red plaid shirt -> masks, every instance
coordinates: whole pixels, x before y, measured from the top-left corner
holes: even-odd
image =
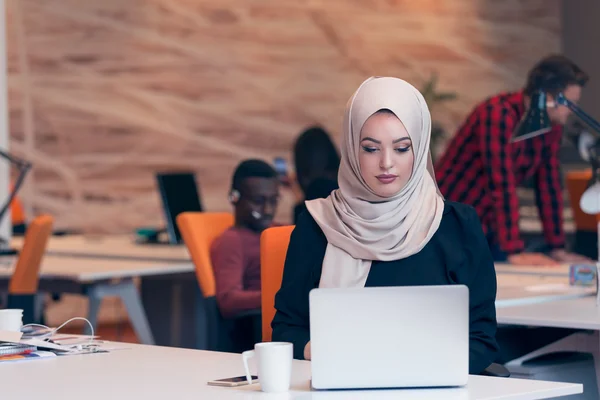
[[[446,152],[437,164],[436,177],[441,191],[448,200],[469,204],[475,208],[486,232],[492,232],[501,250],[510,253],[523,252],[524,244],[520,237],[519,222],[519,204],[516,189],[525,179],[534,176],[536,200],[542,223],[546,243],[553,248],[564,247],[563,214],[563,200],[558,156],[563,128],[556,126],[549,133],[514,143],[510,139],[525,110],[522,92],[499,94],[476,106],[450,143]]]

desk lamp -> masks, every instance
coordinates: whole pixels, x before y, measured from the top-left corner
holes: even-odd
[[[588,214],[596,214],[600,213],[600,123],[571,101],[564,97],[563,93],[559,93],[556,97],[555,102],[551,103],[553,106],[560,105],[568,107],[575,115],[595,132],[597,137],[587,132],[582,133],[578,139],[578,147],[581,157],[591,164],[593,173],[587,189],[582,196],[580,200],[580,206],[583,211]],[[547,111],[548,103],[546,94],[541,90],[532,95],[531,102],[529,109],[520,122],[513,134],[511,141],[516,142],[530,138],[549,132],[551,129],[551,123],[549,119]],[[600,238],[600,224],[598,224],[598,232]],[[600,246],[599,251],[598,259],[600,263]]]
[[[515,130],[511,139],[511,142],[516,142],[537,136],[549,132],[552,128],[548,113],[547,112],[547,97],[544,91],[538,91],[531,96],[530,106],[527,112],[523,117]]]
[[[580,199],[580,208],[584,213],[594,215],[600,213],[600,123],[567,98],[561,92],[556,96],[554,102],[548,102],[546,93],[539,91],[532,95],[529,109],[520,122],[512,136],[511,142],[516,142],[547,133],[551,130],[551,124],[547,111],[547,106],[566,106],[583,122],[597,134],[595,135],[585,132],[578,136],[577,145],[581,157],[590,163],[592,168],[592,177],[588,183],[588,187]],[[596,272],[597,288],[600,288],[600,221],[597,225],[598,241],[598,260],[596,266]],[[600,290],[597,290],[597,305],[600,305]]]

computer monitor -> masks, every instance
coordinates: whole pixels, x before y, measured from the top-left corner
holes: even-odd
[[[182,243],[181,235],[176,222],[176,218],[180,213],[189,211],[194,212],[199,212],[203,211],[200,199],[198,187],[193,173],[189,172],[179,172],[177,173],[157,173],[156,177],[160,193],[166,220],[166,227],[170,244],[178,244]]]

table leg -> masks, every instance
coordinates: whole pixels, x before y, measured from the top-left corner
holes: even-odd
[[[86,288],[86,293],[89,301],[88,306],[88,314],[87,318],[90,323],[95,331],[97,330],[98,314],[102,299],[102,294],[98,289],[99,285],[93,285]],[[88,325],[86,323],[84,326],[84,334],[88,335],[92,334]]]
[[[104,297],[111,296],[118,296],[123,302],[127,310],[129,318],[133,326],[135,333],[142,344],[154,345],[154,339],[148,323],[145,311],[143,307],[139,293],[132,279],[127,279],[117,283],[97,283],[88,287],[86,292],[89,298],[88,318],[96,330],[98,312],[101,301]]]
[[[127,285],[124,285],[121,289],[121,295],[120,296],[125,305],[135,331],[141,343],[145,344],[154,345],[154,340],[150,328],[141,300],[139,293],[132,281],[129,281]]]

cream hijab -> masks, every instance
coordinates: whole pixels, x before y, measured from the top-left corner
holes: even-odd
[[[326,199],[319,199],[306,202],[308,210],[324,233],[328,241],[319,287],[364,287],[370,270],[372,260],[391,261],[405,258],[419,252],[429,241],[439,227],[443,215],[444,202],[436,183],[430,153],[431,117],[424,98],[416,88],[401,79],[388,77],[372,77],[363,82],[348,102],[345,114],[339,174],[339,188]],[[414,162],[412,175],[406,185],[394,196],[385,198],[377,195],[368,187],[361,175],[358,159],[361,129],[368,118],[381,109],[387,109],[393,112],[403,123],[411,139],[414,153]]]

